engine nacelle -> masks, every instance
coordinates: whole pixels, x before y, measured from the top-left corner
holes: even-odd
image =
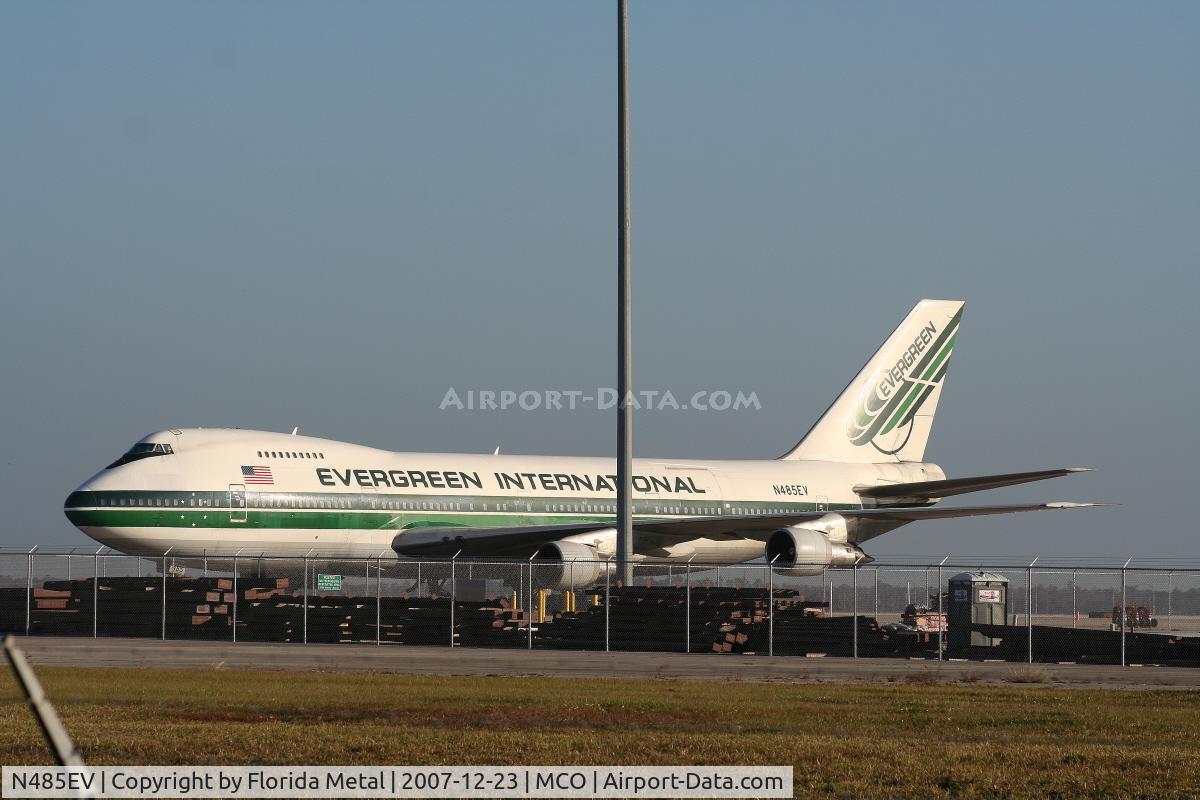
[[[613,569],[612,562],[606,561],[608,555],[600,555],[601,550],[611,550],[611,545],[615,543],[616,529],[602,529],[544,544],[538,550],[534,558],[534,584],[541,588],[554,588],[566,591],[580,590],[603,583],[607,572]]]
[[[773,563],[777,571],[789,575],[802,576],[819,574],[826,568],[832,566],[852,566],[856,563],[868,563],[873,560],[854,544],[833,542],[821,531],[792,526],[775,531],[768,540],[765,551],[765,557],[768,563]]]

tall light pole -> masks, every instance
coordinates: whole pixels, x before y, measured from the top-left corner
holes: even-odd
[[[628,0],[618,0],[618,192],[619,196],[618,295],[618,370],[617,476],[617,570],[623,584],[628,587],[632,582],[633,529],[632,470],[631,337],[631,307],[630,180],[628,126]]]

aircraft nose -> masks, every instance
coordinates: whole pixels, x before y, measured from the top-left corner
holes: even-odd
[[[72,491],[64,501],[64,510],[69,510],[81,507],[83,499],[83,493],[87,491],[86,484]]]
[[[78,527],[81,523],[80,510],[92,506],[90,485],[85,482],[70,493],[64,501],[63,506],[64,511],[70,522]]]

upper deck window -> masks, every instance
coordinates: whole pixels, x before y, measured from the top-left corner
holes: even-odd
[[[105,469],[111,469],[129,463],[146,458],[173,454],[173,449],[170,444],[160,443],[141,442],[135,444],[123,455]]]

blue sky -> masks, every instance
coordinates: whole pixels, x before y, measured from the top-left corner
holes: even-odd
[[[511,389],[609,386],[615,374],[615,23],[612,3],[10,3],[0,4],[0,233],[1,499],[9,515],[0,543],[84,543],[60,514],[64,495],[146,432],[175,425],[285,429],[404,450],[612,454],[613,414],[439,411],[447,387]],[[638,455],[728,458],[774,456],[791,446],[918,297],[965,298],[969,304],[928,455],[956,475],[1080,464],[1097,473],[993,493],[994,500],[1109,499],[1124,505],[1103,511],[915,525],[871,543],[871,554],[1197,556],[1192,520],[1183,511],[1199,436],[1185,404],[1196,392],[1200,105],[1195,4],[747,4],[633,1],[631,43],[636,385],[687,394],[705,387],[757,392],[762,410],[733,413],[640,412],[634,428]]]

